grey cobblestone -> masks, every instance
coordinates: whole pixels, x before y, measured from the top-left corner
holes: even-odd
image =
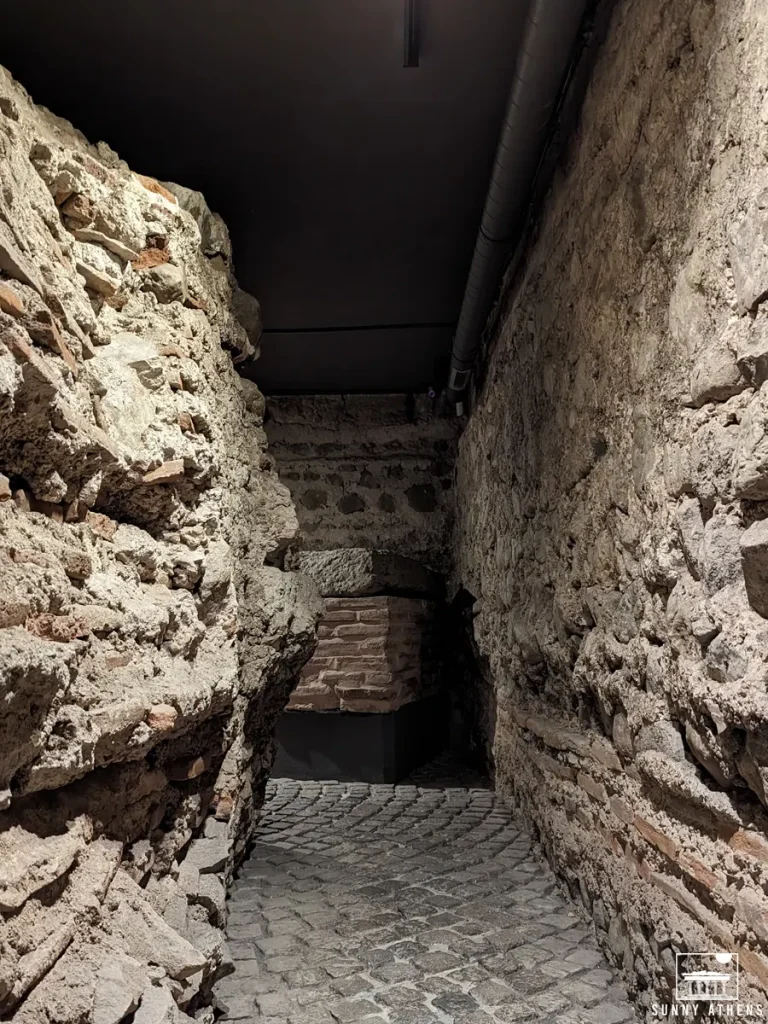
[[[243,866],[229,899],[229,932],[236,971],[218,985],[216,996],[223,1021],[268,1024],[501,1024],[527,1021],[620,1024],[635,1019],[615,973],[602,956],[576,907],[560,890],[529,833],[480,779],[470,774],[446,786],[438,767],[406,786],[272,781],[250,860]]]

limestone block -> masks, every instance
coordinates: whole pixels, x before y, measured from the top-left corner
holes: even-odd
[[[125,872],[119,871],[106,896],[111,909],[111,925],[113,932],[119,935],[128,954],[145,963],[153,963],[164,968],[170,977],[180,980],[191,976],[206,966],[207,960],[204,954],[171,928],[154,910],[146,899],[142,891]]]
[[[32,894],[62,876],[70,867],[79,853],[86,847],[89,836],[89,828],[85,819],[79,819],[67,833],[43,838],[27,831],[20,826],[15,826],[0,834],[0,910],[6,913],[18,910]]]
[[[163,984],[152,984],[147,987],[142,994],[140,1004],[132,1019],[132,1024],[181,1024],[192,1019],[185,1014],[178,1007],[169,987]]]
[[[670,722],[663,721],[643,726],[638,732],[634,742],[635,749],[638,753],[649,750],[659,752],[677,761],[685,761],[684,745],[679,730]]]
[[[151,268],[143,272],[144,281],[143,285],[144,289],[153,293],[160,303],[183,302],[187,299],[187,290],[186,277],[183,268],[168,263]]]
[[[231,853],[230,842],[225,838],[202,838],[193,841],[189,848],[184,862],[197,869],[201,874],[215,872],[222,870],[226,867]]]
[[[768,293],[768,188],[759,193],[748,205],[745,215],[731,230],[729,238],[729,252],[736,293],[739,302],[744,310],[752,310]]]
[[[130,367],[134,370],[142,384],[149,390],[157,391],[165,386],[165,371],[164,362],[155,343],[148,339],[128,332],[123,332],[112,336],[108,345],[99,348],[96,355],[97,360],[115,361]],[[99,364],[90,369],[95,373]]]
[[[3,221],[0,225],[0,269],[14,279],[28,285],[40,294],[43,295],[43,288],[37,273],[32,263],[20,249],[14,238],[10,228]]]
[[[314,580],[322,596],[357,596],[392,593],[423,594],[435,597],[441,596],[443,588],[441,577],[411,559],[388,552],[370,550],[362,548],[349,548],[326,551],[299,551],[291,555],[291,567],[308,575]]]
[[[741,561],[740,546],[743,530],[740,520],[737,516],[718,509],[707,522],[704,527],[701,554],[703,580],[710,594],[741,579]]]
[[[98,971],[93,995],[92,1024],[119,1024],[138,1007],[142,989],[137,977],[142,966],[134,960],[135,970],[129,973],[124,969],[118,956],[102,964]]]
[[[138,253],[118,240],[107,235],[93,228],[73,228],[72,232],[75,238],[79,241],[99,244],[116,255],[126,263],[137,258]]]
[[[735,353],[738,367],[746,380],[754,387],[759,388],[768,378],[768,316],[762,315],[753,320],[749,317],[744,317],[729,326],[727,336],[729,344]]]
[[[76,242],[75,247],[75,258],[77,270],[83,277],[88,288],[106,297],[116,294],[122,282],[122,263],[119,257],[100,246],[84,242]]]
[[[743,390],[744,386],[739,367],[730,348],[721,338],[707,346],[697,359],[692,370],[690,382],[691,397],[694,405],[701,406],[709,402],[722,402]]]
[[[644,780],[660,789],[669,796],[677,799],[688,805],[694,813],[698,812],[713,825],[717,822],[738,826],[740,821],[731,801],[725,793],[711,790],[697,776],[694,768],[686,762],[675,760],[660,752],[648,750],[637,755],[635,764]]]
[[[765,618],[768,618],[768,520],[762,520],[752,524],[742,535],[740,545],[743,573],[749,602],[753,609]]]
[[[676,522],[682,548],[690,571],[695,579],[700,579],[703,571],[703,567],[701,562],[704,537],[704,523],[702,517],[700,505],[698,499],[686,498],[681,501],[676,513]]]
[[[768,386],[765,386],[754,396],[742,418],[738,431],[737,442],[733,457],[733,484],[736,497],[757,500],[765,500],[768,496]]]

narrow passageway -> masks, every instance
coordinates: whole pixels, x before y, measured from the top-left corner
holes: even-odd
[[[472,773],[445,775],[428,768],[402,785],[272,780],[254,849],[235,882],[230,900],[229,939],[236,970],[218,985],[217,1000],[226,1021],[263,1021],[272,1024],[348,1024],[359,1021],[384,1024],[490,1024],[496,1022],[549,1021],[561,1024],[617,1024],[634,1018],[620,982],[599,951],[583,913],[561,890],[531,835],[502,800]]]

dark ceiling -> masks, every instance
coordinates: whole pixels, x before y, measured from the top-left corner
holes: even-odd
[[[136,0],[120,4],[94,0],[24,0],[2,24],[0,61],[23,83],[34,98],[75,123],[91,140],[106,139],[136,170],[199,189],[227,221],[233,239],[238,280],[262,301],[265,329],[261,358],[249,371],[266,391],[343,391],[422,390],[432,383],[441,388],[527,5],[526,0],[419,0],[419,67],[403,67],[404,0]]]

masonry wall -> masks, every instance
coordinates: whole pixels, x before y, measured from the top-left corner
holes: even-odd
[[[317,550],[357,547],[394,551],[443,572],[447,570],[453,509],[452,483],[457,427],[456,420],[439,416],[426,396],[391,395],[309,396],[269,396],[266,427],[271,452],[295,502],[302,533],[301,547]]]
[[[768,6],[755,0],[721,2],[624,0],[617,2],[582,112],[504,305],[503,316],[458,456],[457,580],[475,597],[474,640],[496,707],[490,736],[498,782],[535,822],[550,858],[592,915],[600,940],[628,977],[639,1008],[648,1015],[675,990],[675,952],[722,949],[741,953],[742,1001],[766,1004],[768,989],[768,669],[768,439],[768,302]]]
[[[289,496],[264,456],[263,399],[255,385],[239,379],[232,362],[253,355],[259,332],[258,303],[237,288],[227,230],[198,193],[132,173],[105,143],[92,146],[68,124],[41,109],[0,69],[0,826],[0,1018],[19,1024],[106,1024],[113,1021],[211,1022],[210,987],[233,967],[224,940],[225,886],[248,838],[271,764],[273,723],[314,643],[317,597],[303,578],[273,567],[299,528]]]
[[[304,667],[288,704],[288,710],[373,712],[384,713],[395,711],[404,705],[435,693],[439,681],[436,670],[436,607],[434,602],[415,598],[388,596],[365,597],[326,597],[318,629],[318,644],[314,655]]]

